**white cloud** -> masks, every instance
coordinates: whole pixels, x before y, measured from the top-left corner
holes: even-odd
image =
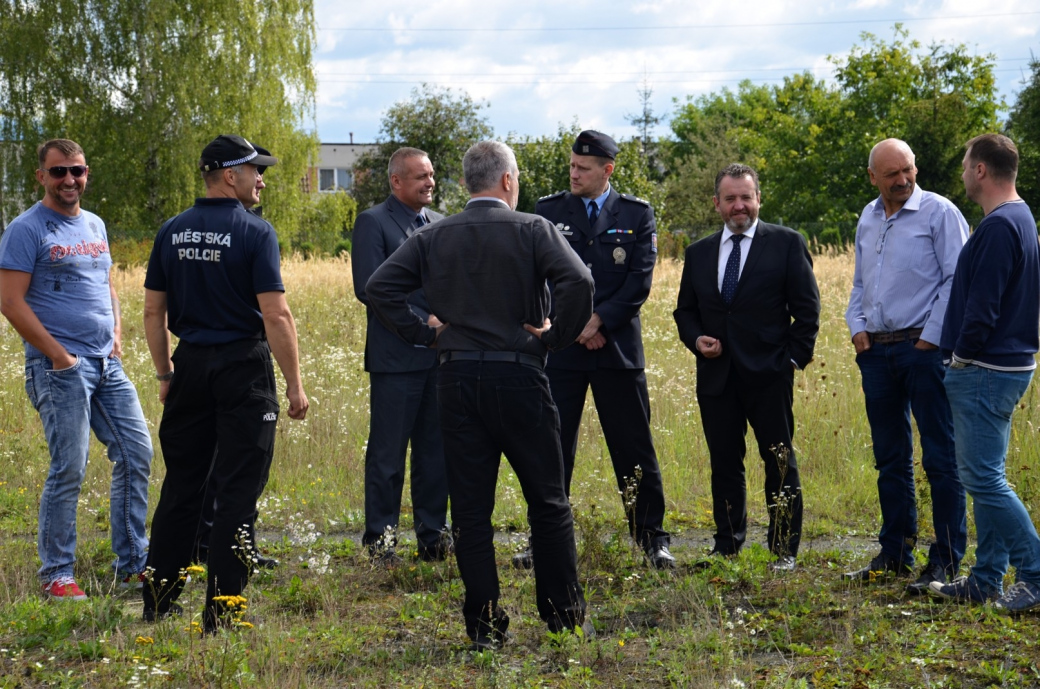
[[[435,0],[428,2],[367,3],[317,0],[319,96],[317,117],[320,137],[342,141],[351,130],[357,140],[372,140],[378,131],[382,112],[423,82],[460,89],[491,104],[486,112],[497,134],[553,134],[559,122],[569,126],[576,116],[583,127],[596,127],[623,137],[634,133],[624,117],[638,109],[637,92],[645,69],[653,89],[653,107],[658,114],[670,114],[673,100],[734,87],[745,77],[756,83],[776,83],[784,76],[808,69],[819,78],[828,78],[833,72],[827,54],[845,55],[864,30],[891,41],[893,23],[898,19],[923,46],[944,39],[975,46],[980,54],[994,53],[1002,60],[1028,57],[1031,46],[1035,52],[1040,15],[992,16],[1037,11],[1026,0],[1009,0],[987,13],[973,0],[897,4],[884,0],[805,4],[791,1],[737,0],[731,2],[675,0],[583,0],[565,3],[530,0],[519,7],[472,0]],[[1025,62],[997,62],[1001,90],[1009,97]],[[977,17],[970,20],[949,18],[968,15]],[[482,27],[493,30],[450,31]]]

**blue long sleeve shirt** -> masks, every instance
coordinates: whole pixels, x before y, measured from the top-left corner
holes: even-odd
[[[855,273],[846,318],[851,337],[862,332],[889,332],[913,328],[923,328],[921,339],[934,344],[939,342],[952,279],[959,254],[968,237],[968,226],[960,211],[946,198],[915,186],[913,193],[900,210],[886,218],[884,205],[880,196],[864,208],[857,227],[855,246]]]

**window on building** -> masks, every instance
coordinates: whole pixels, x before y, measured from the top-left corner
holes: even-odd
[[[340,190],[347,191],[352,187],[352,174],[349,169],[341,168],[319,168],[319,190],[323,192],[332,192]]]

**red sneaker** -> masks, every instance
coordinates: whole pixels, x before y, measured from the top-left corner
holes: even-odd
[[[137,589],[142,589],[146,579],[144,572],[128,575],[121,579],[119,583],[119,588],[126,590]]]
[[[54,580],[43,587],[43,591],[50,599],[67,600],[86,600],[87,596],[76,583],[73,577],[65,576]]]

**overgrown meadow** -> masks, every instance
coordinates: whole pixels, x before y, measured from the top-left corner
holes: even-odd
[[[260,511],[261,548],[283,563],[274,571],[257,574],[247,589],[246,626],[207,638],[197,634],[205,578],[194,574],[185,593],[186,616],[153,624],[142,623],[140,596],[114,587],[108,534],[109,464],[101,446],[94,444],[80,502],[77,579],[91,597],[84,603],[53,603],[42,599],[36,577],[35,532],[39,497],[49,460],[39,421],[24,393],[22,343],[5,321],[0,330],[0,687],[265,687],[418,686],[941,687],[1040,686],[1040,617],[1009,618],[992,610],[907,597],[899,581],[849,586],[839,575],[873,555],[879,518],[873,462],[858,375],[843,318],[853,271],[850,254],[828,254],[815,259],[824,305],[815,363],[796,377],[796,444],[804,489],[806,520],[798,571],[781,577],[766,570],[761,462],[752,448],[747,468],[753,544],[736,559],[696,570],[691,564],[710,547],[711,522],[708,462],[694,390],[694,358],[676,339],[672,316],[682,264],[663,259],[643,319],[655,437],[669,509],[666,520],[681,567],[673,572],[650,571],[627,536],[621,502],[590,398],[572,495],[578,529],[579,566],[597,633],[593,639],[548,634],[535,613],[533,576],[508,567],[509,556],[525,542],[525,507],[516,479],[503,461],[495,516],[504,605],[512,617],[513,639],[499,652],[469,653],[460,611],[462,588],[454,560],[430,565],[414,558],[407,490],[402,525],[404,564],[391,570],[371,564],[358,545],[363,513],[363,462],[367,431],[367,377],[363,370],[364,309],[354,298],[347,260],[288,260],[282,268],[299,331],[305,382],[312,407],[305,423],[280,419],[275,461]],[[141,324],[143,268],[114,271],[124,313],[124,360],[154,432],[162,413]],[[1040,518],[1036,386],[1032,387],[1015,419],[1007,472],[1033,514]],[[931,535],[929,489],[918,464],[922,558]],[[156,501],[164,472],[156,438],[151,497]]]

